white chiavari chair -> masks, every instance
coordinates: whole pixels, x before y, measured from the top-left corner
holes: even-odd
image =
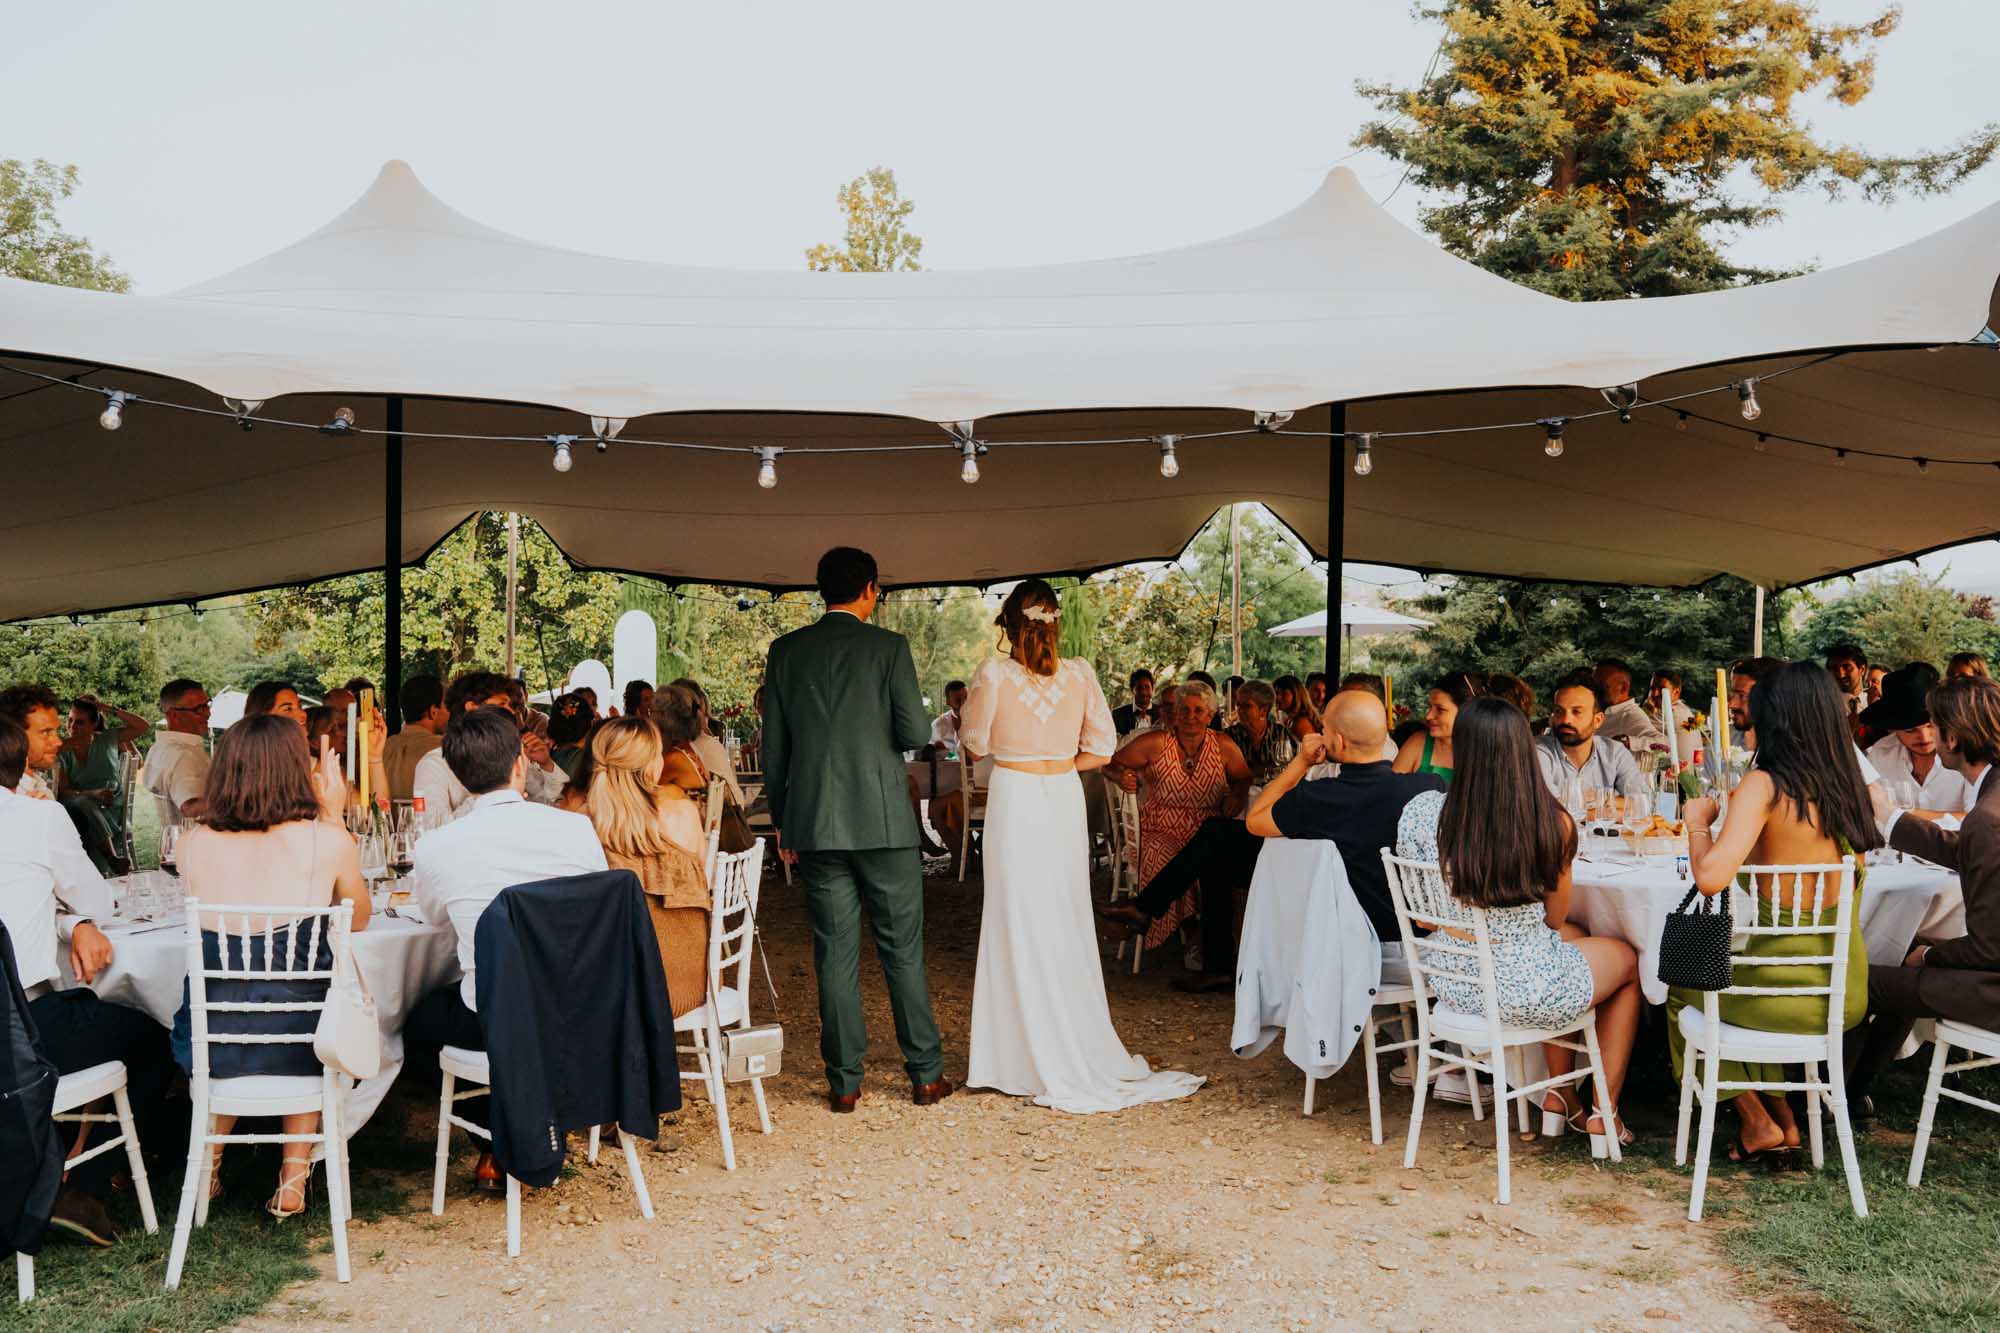
[[[1939,1019],[1935,1023],[1933,1059],[1927,1081],[1907,1179],[1909,1186],[1918,1187],[1921,1183],[1938,1100],[1942,1097],[2000,1114],[2000,1103],[1978,1097],[1962,1089],[1943,1085],[1944,1075],[2000,1065],[2000,1033],[1953,1020]],[[1953,1048],[1964,1049],[1971,1058],[1955,1063],[1949,1060]]]
[[[1110,900],[1114,902],[1138,896],[1141,849],[1140,805],[1138,793],[1125,791],[1107,777],[1104,785],[1107,808],[1107,830],[1113,847],[1113,858]],[[1115,958],[1122,963],[1129,945],[1132,951],[1132,971],[1135,976],[1141,971],[1145,946],[1145,931],[1137,930],[1120,942]]]
[[[153,1235],[158,1229],[157,1216],[127,1091],[127,1069],[122,1062],[113,1060],[59,1077],[54,1096],[53,1117],[57,1124],[117,1124],[120,1132],[65,1159],[65,1172],[115,1148],[123,1146],[146,1232]],[[34,1257],[17,1251],[17,1287],[20,1304],[35,1299]],[[110,1112],[82,1109],[109,1098],[113,1104]]]
[[[975,766],[968,751],[961,748],[959,758],[961,773],[960,791],[963,813],[961,844],[958,855],[958,882],[963,883],[968,872],[970,848],[975,821],[983,830],[988,793],[987,787],[977,782]]]
[[[726,1096],[722,1029],[750,1027],[750,973],[761,870],[767,844],[761,838],[747,852],[716,855],[710,879],[712,900],[707,967],[707,993],[703,1004],[674,1021],[677,1034],[689,1039],[678,1046],[679,1054],[695,1059],[694,1074],[700,1079],[715,1109],[726,1170],[735,1170],[735,1152]],[[751,1086],[763,1134],[773,1132],[762,1079],[752,1079]]]

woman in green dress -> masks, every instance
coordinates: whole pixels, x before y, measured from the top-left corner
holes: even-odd
[[[1837,687],[1815,662],[1787,665],[1755,684],[1748,705],[1758,744],[1754,766],[1732,794],[1720,834],[1710,835],[1718,803],[1708,796],[1688,802],[1685,812],[1694,882],[1705,896],[1737,883],[1743,865],[1830,864],[1852,858],[1856,867],[1842,1016],[1843,1029],[1858,1025],[1867,1008],[1868,959],[1859,924],[1864,851],[1882,845]],[[1717,1096],[1736,1104],[1740,1125],[1730,1159],[1738,1162],[1797,1148],[1801,1141],[1795,1117],[1783,1097],[1724,1089]],[[1720,1019],[1737,1026],[1788,1034],[1826,1031],[1828,997],[1804,995],[1741,995],[1720,997]],[[1759,925],[1811,925],[1812,910],[1792,911],[1793,883],[1763,875],[1755,886]],[[1828,985],[1827,964],[1736,969],[1736,985],[1789,986]],[[1828,936],[1753,935],[1742,954],[1774,958],[1826,955]],[[1684,1007],[1703,1004],[1703,992],[1674,988],[1667,1003],[1669,1045],[1677,1081],[1687,1057],[1678,1019]],[[1719,1081],[1784,1081],[1782,1067],[1723,1061]],[[1832,912],[1837,895],[1830,892],[1822,913]]]
[[[1429,691],[1423,731],[1404,742],[1393,764],[1394,772],[1432,774],[1449,783],[1452,776],[1453,760],[1451,736],[1458,710],[1470,700],[1486,693],[1480,679],[1465,671],[1452,671],[1439,680]]]

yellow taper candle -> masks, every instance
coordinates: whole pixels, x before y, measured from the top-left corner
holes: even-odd
[[[1716,695],[1719,707],[1723,710],[1720,717],[1718,730],[1720,751],[1718,758],[1721,763],[1726,766],[1729,755],[1729,721],[1727,713],[1727,703],[1729,696],[1729,674],[1727,668],[1719,666],[1716,670],[1717,688]]]
[[[358,783],[360,803],[364,811],[373,809],[370,803],[370,755],[369,751],[374,717],[374,690],[362,689],[359,700],[360,724],[358,743]]]
[[[1391,729],[1395,726],[1393,691],[1393,678],[1385,673],[1384,680],[1385,707]]]

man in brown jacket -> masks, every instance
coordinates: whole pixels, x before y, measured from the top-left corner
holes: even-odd
[[[1869,1017],[1849,1096],[1867,1116],[1873,1107],[1860,1101],[1874,1076],[1893,1058],[1917,1017],[1947,1018],[1990,1029],[2000,1028],[2000,781],[1991,780],[2000,756],[2000,683],[1988,678],[1959,678],[1940,684],[1929,693],[1929,709],[1939,732],[1940,761],[1964,778],[1972,790],[1972,805],[1956,831],[1943,829],[1930,820],[1891,810],[1879,788],[1870,788],[1879,817],[1887,820],[1889,846],[1958,872],[1962,886],[1967,932],[1962,938],[1915,946],[1902,965],[1875,965],[1869,969]]]

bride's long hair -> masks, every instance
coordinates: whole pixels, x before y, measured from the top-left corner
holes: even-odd
[[[998,648],[1010,655],[1019,647],[1026,669],[1040,676],[1053,676],[1059,668],[1058,646],[1060,602],[1051,585],[1040,579],[1030,578],[1019,583],[1008,597],[994,623],[1001,629],[1003,636]],[[1031,609],[1041,614],[1030,615]]]

